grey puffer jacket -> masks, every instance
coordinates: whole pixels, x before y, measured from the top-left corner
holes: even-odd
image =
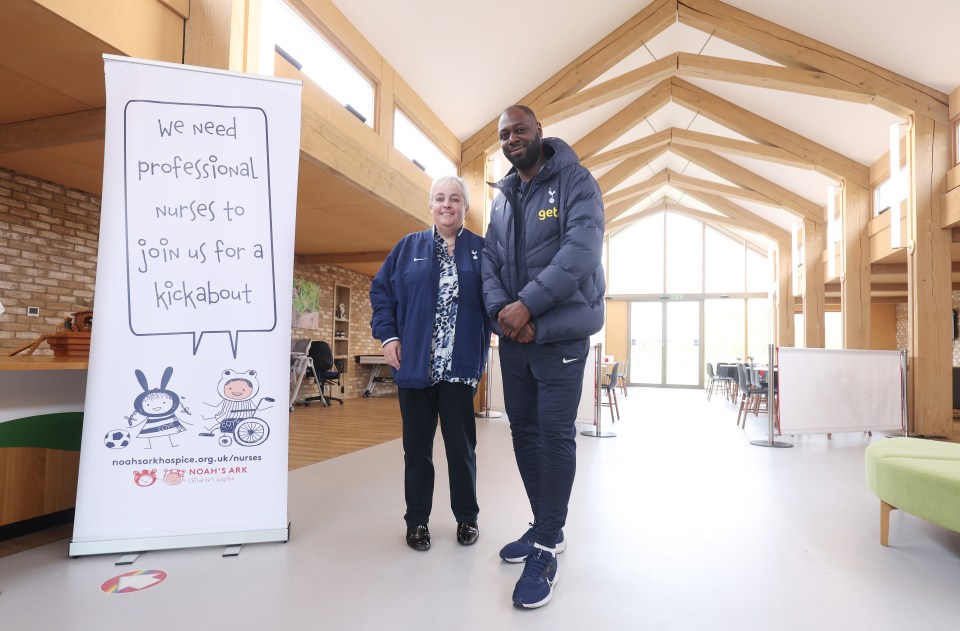
[[[531,311],[536,332],[535,343],[544,343],[584,338],[596,332],[603,326],[605,281],[601,261],[604,215],[601,191],[596,181],[565,142],[556,138],[545,138],[543,142],[547,160],[541,170],[529,183],[519,203],[520,178],[514,168],[497,184],[489,184],[500,191],[493,203],[482,264],[484,304],[495,332],[503,336],[496,318],[502,308],[518,299]]]

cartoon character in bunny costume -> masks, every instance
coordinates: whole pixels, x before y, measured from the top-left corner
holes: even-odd
[[[153,449],[152,438],[166,436],[173,448],[178,446],[173,440],[173,436],[186,430],[184,423],[190,425],[190,423],[178,417],[177,412],[181,410],[187,415],[191,415],[190,410],[181,404],[181,397],[167,387],[173,372],[173,367],[167,367],[163,373],[159,388],[150,389],[146,376],[140,369],[135,370],[135,375],[143,390],[134,400],[134,410],[126,419],[130,427],[142,426],[136,437],[148,439],[147,449]]]

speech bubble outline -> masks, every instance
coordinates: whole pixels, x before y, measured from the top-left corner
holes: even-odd
[[[140,337],[166,335],[190,335],[192,339],[192,354],[197,354],[203,336],[209,333],[227,333],[233,357],[237,357],[240,333],[270,332],[276,328],[277,318],[276,291],[276,266],[273,244],[274,229],[273,224],[270,160],[269,121],[266,113],[261,107],[135,99],[127,101],[124,110],[124,204],[128,318],[128,325],[133,335]],[[271,310],[269,314],[271,321],[268,326],[245,328],[240,327],[212,328],[202,326],[173,331],[139,331],[135,319],[133,299],[135,282],[132,276],[133,264],[131,258],[131,193],[129,152],[131,144],[130,121],[131,107],[137,104],[194,108],[215,108],[219,110],[258,112],[262,118],[263,156],[266,162],[265,185],[266,198],[265,202],[268,239],[266,246],[269,252],[270,277],[264,288],[268,285]],[[179,116],[168,120],[184,120],[186,116]],[[182,314],[177,317],[178,322],[184,318]],[[171,130],[167,135],[173,138]]]

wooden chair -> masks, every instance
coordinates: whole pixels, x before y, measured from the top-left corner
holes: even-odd
[[[627,379],[629,367],[629,361],[623,361],[621,367],[621,369],[618,375],[617,385],[621,390],[622,395],[625,397],[627,396]]]
[[[601,398],[601,405],[606,406],[611,408],[611,416],[614,423],[619,419],[619,411],[617,401],[616,389],[620,374],[621,362],[615,362],[612,367],[610,372],[605,380],[601,384],[602,393],[606,393],[607,401],[605,404]]]

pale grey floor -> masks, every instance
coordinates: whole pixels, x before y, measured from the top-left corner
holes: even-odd
[[[290,507],[293,535],[289,544],[248,545],[238,558],[221,558],[219,548],[154,552],[143,555],[135,566],[114,567],[115,556],[68,559],[66,540],[0,560],[0,627],[5,631],[60,629],[214,630],[225,629],[381,629],[576,630],[639,629],[700,630],[955,629],[960,612],[960,535],[897,512],[892,516],[890,548],[878,544],[878,501],[864,485],[863,452],[870,438],[863,434],[795,437],[793,449],[779,450],[750,446],[747,439],[765,437],[764,418],[751,418],[746,435],[734,425],[734,405],[716,399],[708,404],[700,391],[633,389],[622,404],[616,439],[578,437],[579,467],[566,533],[570,548],[560,558],[560,576],[553,602],[538,611],[513,609],[509,596],[522,568],[498,561],[499,545],[525,531],[528,514],[504,420],[479,421],[480,541],[472,548],[458,547],[446,499],[445,467],[438,451],[439,475],[432,529],[434,546],[428,553],[415,553],[403,544],[401,450],[399,440],[291,472]],[[142,592],[110,596],[99,592],[100,582],[130,569],[164,569],[170,576],[163,584]]]

